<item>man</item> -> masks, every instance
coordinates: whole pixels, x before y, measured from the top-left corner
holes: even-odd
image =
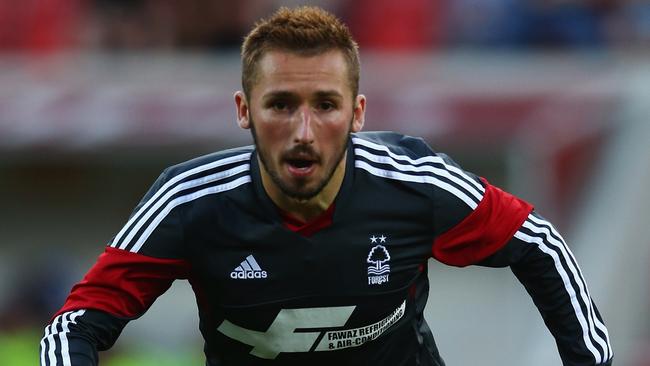
[[[97,351],[110,348],[129,319],[139,318],[174,279],[188,279],[196,294],[207,365],[444,365],[423,315],[428,292],[427,261],[431,256],[450,265],[510,266],[533,298],[557,343],[564,365],[611,365],[612,353],[607,332],[572,255],[557,232],[525,202],[460,169],[447,156],[433,152],[423,140],[386,132],[361,133],[367,99],[358,93],[359,63],[357,47],[346,28],[333,16],[317,8],[282,9],[256,26],[242,44],[243,90],[234,94],[239,126],[251,130],[256,146],[218,152],[166,169],[84,279],[74,287],[65,304],[46,328],[41,344],[41,365],[95,365],[98,361]]]

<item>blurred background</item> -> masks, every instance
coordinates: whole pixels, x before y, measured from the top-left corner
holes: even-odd
[[[0,363],[4,365],[37,365],[38,345],[45,324],[123,224],[145,191],[164,167],[216,150],[251,143],[248,132],[237,129],[232,93],[240,87],[239,44],[252,23],[283,5],[316,4],[334,12],[348,24],[362,48],[361,92],[368,97],[366,130],[394,130],[423,137],[436,149],[448,153],[463,166],[535,204],[539,212],[554,222],[576,255],[609,330],[617,366],[650,366],[650,228],[647,210],[650,198],[650,2],[643,0],[451,0],[265,1],[184,0],[0,0]],[[508,269],[454,268],[430,261],[431,291],[426,315],[448,365],[560,365],[555,345],[530,299]],[[113,349],[101,355],[102,365],[199,365],[204,363],[193,294],[186,282],[177,282],[142,318],[129,324]]]

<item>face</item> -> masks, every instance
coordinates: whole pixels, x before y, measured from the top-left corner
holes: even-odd
[[[235,94],[240,127],[252,130],[257,150],[265,172],[270,177],[273,184],[284,194],[294,199],[305,200],[317,196],[336,174],[344,171],[345,154],[349,133],[361,130],[365,111],[365,96],[353,96],[348,77],[347,64],[341,51],[334,50],[311,56],[305,56],[283,51],[269,51],[259,60],[257,81],[252,89],[248,101],[242,91]]]

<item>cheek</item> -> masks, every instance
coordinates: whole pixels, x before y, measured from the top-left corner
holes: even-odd
[[[269,145],[273,146],[277,150],[282,150],[284,146],[291,137],[291,133],[290,129],[285,126],[281,124],[270,124],[267,129],[266,134],[266,139]]]
[[[345,119],[345,117],[341,117],[336,121],[329,121],[322,124],[323,135],[327,136],[328,141],[331,141],[337,143],[342,140],[345,139],[350,131],[350,119]]]
[[[281,143],[285,139],[290,135],[289,125],[283,121],[279,120],[275,120],[266,118],[266,119],[255,120],[255,129],[259,140],[263,143],[267,145],[273,145]]]
[[[338,158],[341,150],[346,148],[349,129],[349,123],[333,126],[329,126],[321,131],[320,138],[321,141],[320,146],[322,151],[333,160]]]

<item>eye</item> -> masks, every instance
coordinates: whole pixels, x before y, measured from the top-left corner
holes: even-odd
[[[275,101],[270,104],[270,106],[271,108],[276,111],[284,111],[288,110],[289,106],[288,103],[287,103],[283,101]]]
[[[337,106],[333,103],[329,101],[324,101],[326,102],[320,102],[318,105],[318,109],[322,111],[330,111],[335,109],[336,107]]]

